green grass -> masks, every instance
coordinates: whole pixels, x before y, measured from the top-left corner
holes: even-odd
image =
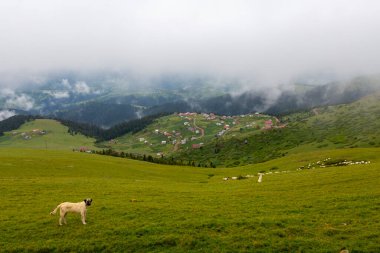
[[[48,119],[37,119],[23,124],[20,128],[13,131],[7,132],[2,136],[0,138],[0,147],[25,148],[48,149],[70,150],[84,146],[89,148],[94,149],[94,145],[95,139],[84,136],[80,134],[72,135],[68,134],[68,128],[57,121]],[[31,137],[30,139],[24,139],[25,135]],[[45,134],[39,134],[42,130],[46,132]],[[34,132],[33,130],[39,130]]]
[[[236,168],[216,169],[164,166],[125,159],[65,151],[2,148],[0,154],[0,205],[0,252],[95,252],[99,251],[112,252],[338,252],[344,246],[352,252],[380,252],[380,148],[322,151],[294,154],[268,162]],[[93,198],[93,204],[88,211],[88,225],[82,225],[78,215],[68,215],[68,225],[58,227],[58,216],[50,216],[49,212],[59,203],[65,201],[80,201],[87,197]],[[299,166],[327,158],[355,160],[369,160],[372,164],[296,171]],[[257,183],[257,177],[243,180],[223,181],[222,177],[255,174],[259,171],[269,171],[274,167],[291,172],[265,175],[261,184]]]

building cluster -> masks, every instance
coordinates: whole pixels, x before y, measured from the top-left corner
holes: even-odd
[[[12,134],[14,136],[16,136],[20,134],[20,135],[24,140],[28,140],[32,139],[33,136],[38,136],[45,135],[47,132],[44,130],[36,129],[31,130],[33,131],[26,132],[22,132],[20,133],[16,131],[13,131]]]

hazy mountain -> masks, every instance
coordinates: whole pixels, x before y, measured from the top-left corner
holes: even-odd
[[[100,73],[88,76],[71,73],[64,73],[59,75],[52,75],[37,84],[26,85],[13,90],[4,88],[0,93],[0,107],[3,119],[15,114],[36,114],[54,116],[65,119],[94,124],[104,127],[109,127],[115,124],[144,116],[165,112],[183,112],[188,111],[211,112],[223,115],[235,115],[253,112],[262,112],[275,115],[304,110],[323,105],[330,105],[351,102],[380,89],[380,78],[376,76],[363,76],[347,81],[337,81],[325,83],[325,79],[321,79],[320,84],[316,81],[311,82],[304,80],[295,83],[268,89],[253,87],[247,89],[242,87],[242,83],[237,80],[229,79],[222,81],[209,76],[197,77],[191,76],[169,75],[148,79],[125,74],[111,73]]]

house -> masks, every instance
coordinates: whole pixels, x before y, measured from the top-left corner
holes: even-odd
[[[163,145],[168,143],[166,142],[168,141],[161,141],[161,145],[162,143]]]
[[[84,152],[91,151],[88,147],[83,146],[78,149],[80,152]]]
[[[192,144],[192,147],[193,149],[197,149],[201,148],[202,145],[200,144]]]
[[[181,144],[184,145],[187,143],[187,139],[183,139],[182,141],[181,139]]]
[[[194,116],[198,114],[196,113],[192,112],[194,113],[187,112],[185,113],[180,113],[179,116]]]
[[[155,133],[158,134],[159,133],[159,129],[155,129]]]
[[[141,142],[144,142],[145,140],[145,138],[139,138],[140,143]]]
[[[266,120],[265,123],[264,129],[265,127],[265,129],[269,129],[272,128],[273,122],[272,124],[272,120]]]

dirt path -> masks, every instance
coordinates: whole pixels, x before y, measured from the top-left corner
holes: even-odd
[[[194,128],[195,128],[199,130],[200,130],[201,134],[202,135],[196,138],[197,139],[204,137],[205,133],[204,129],[199,127],[196,125],[196,121],[194,117],[193,122]]]
[[[199,139],[203,137],[204,137],[205,133],[205,130],[202,128],[197,126],[196,124],[196,120],[197,119],[193,118],[193,122],[194,128],[199,130],[201,134],[199,137],[195,137],[195,139]],[[178,140],[177,138],[176,143],[173,148],[173,152],[175,152],[179,150],[180,148],[180,144],[181,140]]]
[[[173,151],[175,152],[179,150],[180,141],[176,140],[176,144],[174,146]]]
[[[319,115],[319,113],[318,109],[314,108],[312,111],[315,115]]]

